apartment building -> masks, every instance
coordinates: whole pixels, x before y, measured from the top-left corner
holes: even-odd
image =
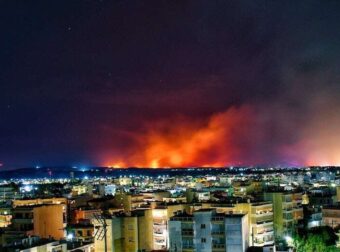
[[[335,228],[340,226],[340,206],[338,205],[331,205],[329,206],[324,206],[322,209],[322,223],[333,228]]]
[[[168,223],[171,217],[175,215],[176,212],[184,210],[186,206],[183,204],[174,204],[170,205],[160,205],[153,208],[136,210],[122,214],[117,213],[112,219],[107,219],[108,224],[109,222],[108,233],[113,241],[108,246],[108,252],[129,252],[150,251],[156,251],[167,250],[169,247]],[[104,240],[95,240],[96,249],[104,249]],[[98,233],[100,228],[100,223],[97,223],[97,220],[93,219],[93,223],[95,228],[95,233]]]
[[[264,192],[264,200],[273,202],[274,224],[274,228],[275,236],[280,239],[287,235],[292,235],[294,229],[296,225],[299,220],[303,219],[302,197],[302,193],[299,193],[283,191],[281,192]]]
[[[65,198],[37,198],[35,199],[27,199],[13,200],[12,203],[13,208],[15,208],[19,206],[29,206],[49,204],[63,204],[67,205],[67,199]]]
[[[261,247],[274,244],[274,234],[273,211],[273,204],[270,202],[243,202],[231,204],[215,203],[207,203],[201,204],[203,208],[215,208],[217,213],[231,213],[248,214],[249,234],[249,245],[254,246]]]
[[[152,212],[147,210],[141,210],[137,211],[133,211],[130,215],[122,215],[111,218],[106,218],[107,230],[107,236],[106,241],[107,252],[129,252],[152,251],[153,241],[152,216]],[[103,229],[102,224],[95,219],[94,218],[93,222],[95,229],[96,239],[94,239],[95,245],[95,251],[104,251],[105,245],[105,240],[103,234]]]
[[[58,204],[56,205],[45,205],[37,206],[33,208],[33,234],[42,238],[53,238],[57,240],[65,238],[66,234],[65,229],[67,224],[66,217],[66,206],[62,204]]]
[[[60,239],[65,237],[65,233],[64,230],[66,226],[67,218],[67,207],[66,202],[68,201],[64,198],[49,198],[45,199],[38,199],[16,200],[13,201],[13,208],[12,212],[13,216],[11,221],[14,230],[24,232],[28,235],[36,235],[42,238],[51,238]]]
[[[153,239],[153,249],[156,250],[162,250],[169,248],[168,226],[168,223],[171,217],[175,215],[176,212],[180,211],[184,211],[185,207],[185,205],[181,204],[175,204],[171,205],[168,205],[158,206],[150,211],[152,211]]]
[[[207,251],[241,252],[246,251],[248,244],[248,218],[247,214],[238,214],[216,213],[216,209],[202,209],[190,214],[180,212],[171,218],[169,222],[169,230],[170,252],[177,252],[181,251],[186,252],[209,252]]]

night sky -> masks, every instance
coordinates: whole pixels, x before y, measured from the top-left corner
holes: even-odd
[[[40,165],[67,165],[88,166],[92,165],[158,167],[244,165],[340,165],[340,1],[334,0],[231,1],[219,0],[120,1],[68,0],[48,1],[0,1],[0,161],[2,169]]]

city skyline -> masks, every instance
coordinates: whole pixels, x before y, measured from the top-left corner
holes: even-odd
[[[302,252],[337,252],[340,248],[340,0],[128,0],[47,0],[21,1],[0,1],[0,161],[0,252]]]
[[[2,169],[41,166],[61,166],[172,167],[252,165],[281,166],[340,165],[340,77],[339,73],[340,37],[340,2],[336,1],[159,1],[61,1],[38,1],[34,3],[10,1],[0,3],[0,26],[2,35],[0,65],[0,163]]]

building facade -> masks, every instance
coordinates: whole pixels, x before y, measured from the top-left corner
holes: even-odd
[[[297,224],[298,221],[303,219],[302,194],[303,193],[283,192],[265,192],[264,195],[265,200],[273,202],[274,223],[274,227],[275,237],[282,240],[285,236],[289,235],[289,236],[293,235],[294,228]]]
[[[219,214],[213,209],[202,209],[190,214],[181,212],[172,217],[169,223],[169,230],[170,252],[177,252],[181,251],[186,252],[192,251],[199,252],[221,251],[228,252],[241,252],[246,251],[248,244],[248,218],[247,214]]]

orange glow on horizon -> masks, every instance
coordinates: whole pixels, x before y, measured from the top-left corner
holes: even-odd
[[[338,132],[340,121],[337,113],[327,114],[327,118],[322,120],[317,116],[298,128],[293,124],[287,124],[283,123],[277,126],[277,122],[272,119],[271,109],[264,111],[263,107],[246,106],[233,107],[223,112],[215,114],[203,121],[197,121],[184,117],[162,119],[144,124],[138,132],[127,132],[129,144],[119,150],[122,155],[114,154],[117,156],[101,159],[109,162],[102,162],[108,167],[118,167],[172,168],[187,167],[217,167],[247,165],[278,164],[314,166],[340,166],[340,136]]]
[[[118,162],[106,162],[104,166],[105,167],[112,168],[116,168],[120,169],[118,168],[123,168],[127,167],[125,163],[120,161]]]
[[[129,155],[125,158],[120,158],[124,161],[109,166],[120,167],[144,167],[153,168],[176,167],[220,167],[239,163],[241,150],[236,143],[236,137],[251,125],[253,112],[249,107],[242,107],[240,108],[231,108],[225,112],[213,115],[209,120],[198,125],[187,120],[167,120],[148,127],[145,134],[138,134],[135,138],[136,146],[134,146]]]

